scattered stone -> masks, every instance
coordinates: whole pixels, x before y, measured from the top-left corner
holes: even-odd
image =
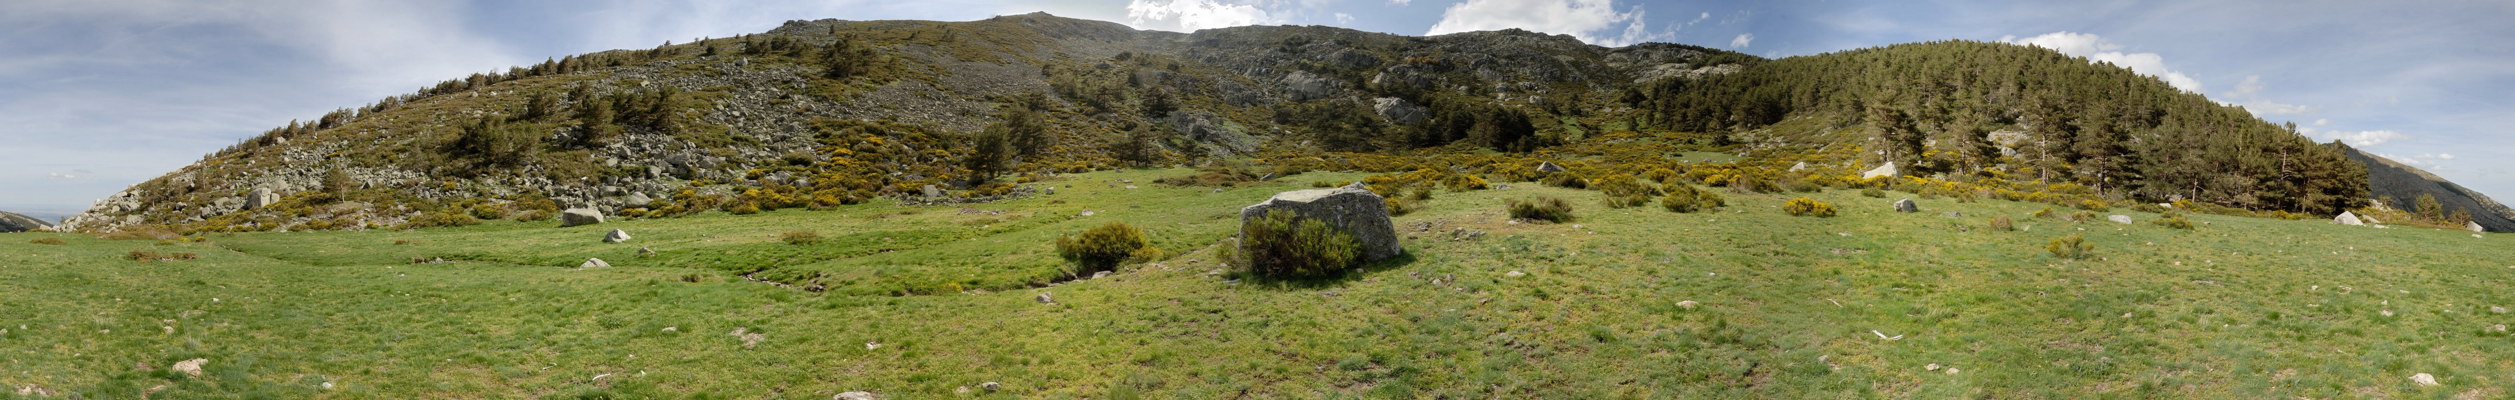
[[[588,260],[581,264],[579,268],[607,268],[611,266],[603,260],[598,258],[589,258]]]
[[[2411,376],[2410,379],[2421,386],[2435,386],[2439,385],[2437,379],[2432,375],[2428,373],[2418,373]]]
[[[1935,371],[1940,369],[1940,364],[1932,363],[1925,366],[1925,370],[1931,371]]]
[[[2380,315],[2387,317],[2393,317],[2395,314],[2392,310],[2380,310]]]
[[[181,373],[194,378],[198,378],[203,375],[202,367],[209,361],[204,358],[195,358],[175,363],[170,369],[175,372]]]
[[[2364,226],[2368,223],[2363,222],[2358,216],[2353,213],[2345,210],[2333,219],[2332,223],[2344,225],[2357,226]]]
[[[664,328],[659,331],[666,333],[674,333],[679,331],[678,326],[669,326]]]
[[[1945,369],[1945,373],[1952,375],[1957,374],[1961,371],[1959,369],[1952,367]]]
[[[1507,272],[1504,276],[1512,278],[1522,277],[1528,274],[1517,270],[1513,270]]]
[[[1566,169],[1549,161],[1541,161],[1540,165],[1536,168],[1538,172],[1545,173],[1564,172]]]
[[[1000,390],[1001,385],[997,382],[990,381],[980,384],[981,389],[987,392],[995,392]]]
[[[604,222],[604,216],[600,211],[589,208],[572,208],[563,211],[560,216],[562,221],[562,227],[568,227],[584,225],[598,224]]]
[[[756,332],[749,331],[747,327],[739,327],[728,334],[734,336],[741,340],[744,347],[753,347],[765,340],[765,334]]]
[[[1252,220],[1263,216],[1270,211],[1285,210],[1306,218],[1322,221],[1354,236],[1361,246],[1360,262],[1383,260],[1403,253],[1385,202],[1382,197],[1357,182],[1340,188],[1298,190],[1279,193],[1263,202],[1243,208],[1240,214],[1244,228]],[[1242,254],[1254,254],[1243,242]]]
[[[1867,179],[1879,177],[1892,177],[1898,175],[1899,171],[1893,162],[1888,162],[1878,167],[1870,170],[1863,172],[1862,179]]]
[[[2509,312],[2507,308],[2500,306],[2492,306],[2488,309],[2493,313],[2498,314],[2505,314]]]
[[[2465,227],[2465,229],[2476,233],[2481,232],[2485,232],[2485,228],[2475,222],[2467,221]]]
[[[1689,310],[1697,308],[1699,305],[1698,301],[1687,300],[1676,303],[1676,306],[1682,309],[1687,309]]]
[[[934,185],[929,184],[921,186],[921,191],[924,197],[930,199],[943,197],[944,193],[941,189]]]
[[[2132,224],[2133,222],[2132,218],[2126,215],[2117,214],[2108,216],[2107,219],[2113,222],[2123,224]]]
[[[878,400],[881,398],[872,393],[861,391],[854,391],[837,394],[833,398],[833,400]]]
[[[864,344],[866,350],[874,350],[884,346],[878,342],[870,341]]]
[[[632,238],[628,233],[620,229],[614,229],[604,236],[603,242],[607,243],[622,243]]]
[[[1804,162],[1797,162],[1787,171],[1791,172],[1795,172],[1802,171],[1808,168],[1807,164]]]
[[[1077,215],[1086,217],[1095,215],[1095,212],[1091,210],[1083,210]]]
[[[1913,213],[1918,211],[1917,205],[1912,199],[1901,199],[1892,203],[1895,211],[1905,213]]]
[[[2501,333],[2505,333],[2509,332],[2507,325],[2503,324],[2495,324],[2487,329],[2487,331],[2492,332]]]
[[[1052,294],[1049,292],[1043,292],[1034,298],[1036,301],[1043,304],[1054,304],[1054,300]]]
[[[1093,274],[1090,279],[1095,279],[1095,280],[1107,277],[1111,275],[1111,271],[1098,271]]]
[[[638,251],[637,255],[640,257],[651,257],[656,255],[657,253],[653,250],[651,248],[641,247]]]

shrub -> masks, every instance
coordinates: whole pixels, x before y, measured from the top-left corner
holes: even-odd
[[[1078,264],[1078,269],[1074,272],[1078,275],[1108,270],[1134,256],[1146,247],[1146,241],[1139,229],[1121,222],[1113,222],[1085,230],[1079,235],[1062,236],[1054,242],[1061,257]]]
[[[1837,214],[1836,208],[1829,204],[1804,197],[1799,197],[1789,200],[1783,207],[1784,211],[1793,216],[1804,216],[1831,217]]]
[[[1868,188],[1861,191],[1861,195],[1865,197],[1876,198],[1881,198],[1885,197],[1885,192],[1882,190],[1874,188]]]
[[[1339,272],[1352,265],[1360,257],[1361,245],[1355,237],[1323,221],[1301,217],[1290,211],[1272,210],[1265,215],[1247,222],[1242,228],[1243,254],[1248,257],[1248,270],[1263,276],[1278,278],[1303,278],[1327,276]]]
[[[2162,214],[2160,218],[2153,220],[2152,223],[2158,225],[2178,229],[2193,229],[2193,225],[2183,213],[2169,210],[2168,212]]]
[[[128,259],[143,262],[193,260],[198,258],[197,254],[187,252],[165,253],[159,253],[147,250],[133,249],[124,256]]]
[[[1542,178],[1542,183],[1549,186],[1577,189],[1588,189],[1588,181],[1568,172],[1558,172],[1556,173],[1551,173]]]
[[[2095,212],[2082,210],[2072,214],[2067,217],[2067,220],[2075,222],[2084,222],[2096,219],[2097,218]]]
[[[406,229],[463,226],[480,224],[480,220],[459,210],[449,208],[439,211],[422,214],[413,218],[401,226]]]
[[[1664,189],[1667,194],[1660,199],[1661,205],[1669,211],[1674,212],[1687,213],[1717,208],[1725,205],[1725,200],[1718,195],[1709,191],[1696,189],[1689,185],[1678,183],[1667,185]]]
[[[1622,174],[1614,174],[1594,180],[1590,186],[1602,192],[1604,202],[1611,208],[1621,208],[1641,206],[1650,203],[1650,196],[1658,194],[1658,190],[1641,183],[1631,176]]]
[[[2049,207],[2045,207],[2032,213],[2031,216],[2038,218],[2052,218],[2056,216],[2053,209]]]
[[[1996,216],[1990,219],[1989,224],[1990,229],[2001,231],[2011,231],[2015,230],[2013,221],[2008,216]]]
[[[49,237],[45,238],[40,238],[31,240],[30,243],[36,244],[53,245],[62,245],[66,242],[59,238]]]
[[[1510,216],[1517,219],[1538,220],[1553,222],[1566,222],[1572,219],[1572,208],[1560,199],[1548,197],[1540,197],[1529,201],[1511,200],[1506,200],[1507,209]]]
[[[2069,236],[2052,239],[2046,246],[2046,250],[2058,258],[2067,259],[2085,259],[2094,248],[2093,244],[2086,242],[2082,235],[2074,234]]]
[[[2109,211],[2109,207],[2103,202],[2091,199],[2082,200],[2078,207],[2083,210],[2102,212]]]

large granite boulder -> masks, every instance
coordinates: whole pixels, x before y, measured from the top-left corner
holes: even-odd
[[[1549,162],[1543,162],[1537,167],[1537,171],[1544,173],[1564,172],[1566,169],[1556,164]]]
[[[1862,178],[1867,179],[1879,177],[1893,177],[1899,175],[1899,170],[1893,162],[1888,162],[1878,167],[1870,170],[1863,173]]]
[[[2353,213],[2345,210],[2344,212],[2335,217],[2332,222],[2336,224],[2356,226],[2362,226],[2367,225],[2358,216]]]
[[[1417,125],[1429,117],[1429,111],[1423,107],[1411,103],[1401,98],[1391,97],[1374,98],[1374,109],[1376,113],[1396,124],[1403,125]]]
[[[2475,221],[2467,221],[2464,228],[2472,232],[2484,232],[2486,231],[2484,227]]]
[[[589,208],[572,208],[563,211],[561,215],[562,227],[568,227],[584,225],[598,224],[604,222],[604,216],[600,211]]]
[[[1372,192],[1358,182],[1341,188],[1297,190],[1279,193],[1264,202],[1245,207],[1241,213],[1243,225],[1273,210],[1292,211],[1301,217],[1323,221],[1355,236],[1361,244],[1362,249],[1359,261],[1365,262],[1381,260],[1403,254],[1383,197]]]
[[[245,198],[244,209],[257,209],[279,202],[280,196],[273,191],[267,188],[257,188],[250,192]]]

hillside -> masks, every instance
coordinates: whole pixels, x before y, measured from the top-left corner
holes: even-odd
[[[0,211],[0,233],[11,232],[19,232],[50,228],[51,224],[39,219],[15,213]]]
[[[2468,215],[2470,221],[2478,224],[2490,232],[2515,232],[2515,211],[2479,193],[2414,167],[2351,148],[2348,154],[2352,159],[2369,166],[2372,192],[2375,198],[2386,202],[2388,207],[2400,210],[2415,210],[2417,199],[2424,195],[2433,197],[2442,206],[2440,210],[2450,216],[2457,211]]]

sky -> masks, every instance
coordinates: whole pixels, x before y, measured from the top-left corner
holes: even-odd
[[[2515,22],[2515,1],[2424,1],[2381,2],[2309,0],[2029,1],[1987,0],[1829,1],[1435,0],[850,0],[390,1],[10,0],[0,16],[0,208],[55,220],[135,183],[159,176],[268,129],[452,79],[566,55],[767,31],[790,19],[965,21],[1032,12],[1123,23],[1138,29],[1180,31],[1247,25],[1324,25],[1410,36],[1512,28],[1567,35],[1601,47],[1671,41],[1783,58],[1916,41],[1960,39],[2031,44],[2129,68],[2276,122],[2293,122],[2317,141],[2339,140],[2428,170],[2489,195],[2515,194]]]

